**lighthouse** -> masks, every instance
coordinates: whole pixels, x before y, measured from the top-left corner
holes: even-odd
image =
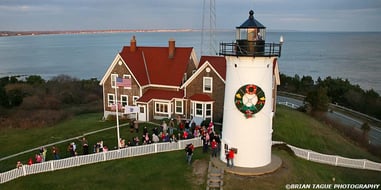
[[[226,58],[226,75],[224,105],[222,135],[220,161],[227,162],[226,155],[230,150],[234,150],[234,166],[249,168],[253,168],[265,166],[271,163],[271,159],[272,135],[273,131],[272,126],[276,103],[276,88],[279,83],[279,74],[277,61],[281,54],[281,49],[283,41],[282,36],[279,43],[266,43],[266,27],[254,18],[254,11],[249,11],[249,18],[236,28],[236,40],[232,43],[220,43],[220,47],[219,54]]]

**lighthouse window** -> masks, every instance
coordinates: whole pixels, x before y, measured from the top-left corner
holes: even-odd
[[[236,39],[242,40],[240,39],[246,40],[247,39],[247,35],[248,33],[247,29],[239,29],[239,38]]]
[[[204,77],[203,80],[203,92],[207,93],[211,93],[212,91],[212,81],[213,81],[211,77]]]
[[[256,31],[258,30],[254,29],[248,29],[248,38],[246,38],[250,41],[252,41],[256,40],[257,36],[257,32]]]

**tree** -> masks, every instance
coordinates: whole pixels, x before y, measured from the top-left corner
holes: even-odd
[[[33,75],[26,77],[26,83],[33,85],[34,84],[44,84],[45,82],[45,80],[40,76],[36,75]]]
[[[311,105],[312,111],[321,111],[325,112],[328,111],[329,102],[330,102],[329,98],[327,95],[327,88],[325,87],[319,87],[315,90],[313,90],[308,93],[305,99],[305,101],[309,103]]]

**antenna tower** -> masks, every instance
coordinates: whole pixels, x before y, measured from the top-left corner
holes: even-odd
[[[202,17],[201,46],[201,55],[216,55],[217,53],[217,46],[215,37],[216,25],[216,17],[215,4],[215,0],[203,0],[203,12]]]

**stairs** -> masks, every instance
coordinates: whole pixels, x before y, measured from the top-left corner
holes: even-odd
[[[208,173],[207,186],[206,190],[222,190],[223,188],[223,180],[224,170],[218,168],[213,165],[211,161],[209,161]]]

